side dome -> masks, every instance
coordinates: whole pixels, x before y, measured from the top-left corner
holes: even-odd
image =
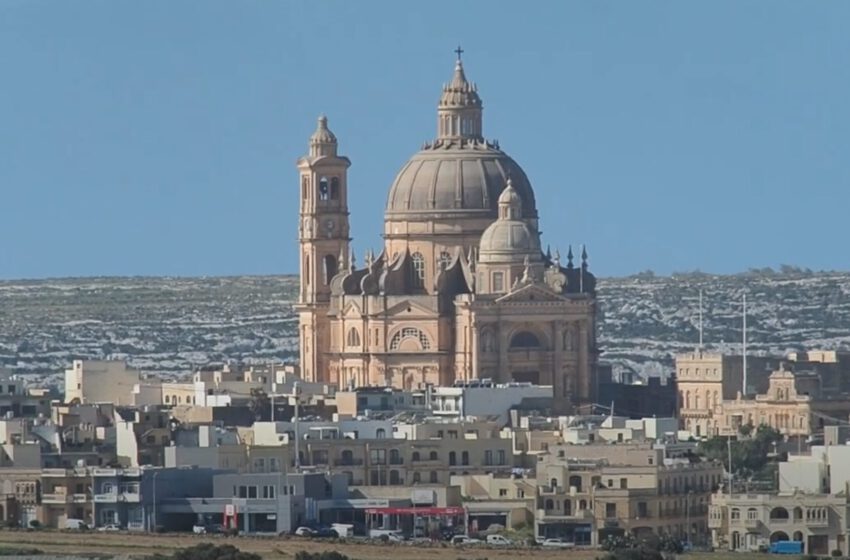
[[[525,222],[518,220],[498,220],[488,227],[482,235],[479,250],[478,259],[480,263],[494,264],[501,263],[521,263],[527,257],[532,261],[542,259],[538,233]]]
[[[542,260],[539,235],[536,229],[523,219],[522,212],[522,200],[513,185],[513,180],[509,178],[503,191],[498,200],[499,213],[498,219],[485,229],[481,237],[479,248],[479,262],[486,264],[513,264],[525,261],[529,262]]]
[[[444,148],[436,147],[427,148],[417,153],[406,163],[397,176],[389,192],[386,210],[387,217],[395,218],[415,214],[468,214],[495,217],[497,213],[498,199],[507,179],[511,178],[518,195],[522,199],[523,217],[531,219],[538,218],[533,191],[527,176],[520,166],[506,154],[488,144],[476,144]]]

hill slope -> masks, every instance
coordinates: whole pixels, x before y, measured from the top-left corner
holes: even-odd
[[[126,358],[134,367],[168,376],[183,376],[195,366],[213,361],[240,360],[246,361],[291,360],[297,359],[297,320],[291,307],[297,292],[297,278],[289,276],[273,277],[175,278],[98,278],[0,282],[0,364],[18,373],[30,373],[48,383],[57,383],[72,358]],[[850,349],[850,273],[716,276],[697,274],[672,277],[636,277],[599,280],[600,317],[600,343],[605,361],[612,362],[617,370],[631,369],[647,376],[670,371],[675,353],[692,348],[698,340],[698,292],[704,291],[704,338],[708,345],[739,353],[741,334],[741,295],[748,294],[750,350],[756,353],[778,353],[801,348]]]

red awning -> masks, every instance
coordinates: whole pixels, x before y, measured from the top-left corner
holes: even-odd
[[[462,507],[421,507],[417,508],[411,507],[387,507],[383,508],[368,508],[364,511],[369,514],[386,514],[409,515],[424,515],[439,516],[464,515],[466,510]]]

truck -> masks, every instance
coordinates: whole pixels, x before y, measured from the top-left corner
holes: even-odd
[[[776,541],[770,544],[769,551],[772,554],[789,554],[798,555],[803,553],[803,542],[799,541]]]

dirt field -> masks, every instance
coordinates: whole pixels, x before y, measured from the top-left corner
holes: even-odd
[[[448,544],[427,546],[361,544],[292,538],[266,538],[181,535],[157,535],[95,532],[81,533],[50,531],[0,531],[0,547],[7,546],[35,547],[47,553],[96,553],[120,556],[142,556],[156,553],[169,554],[176,549],[191,546],[206,541],[222,544],[229,543],[244,551],[257,553],[270,560],[292,558],[299,551],[304,550],[312,552],[336,550],[355,560],[383,560],[389,557],[393,560],[434,560],[438,559],[465,560],[504,560],[525,557],[544,560],[551,559],[591,560],[600,555],[599,551],[588,550],[576,551],[546,550],[541,549],[527,550],[453,546]]]
[[[505,549],[482,547],[460,547],[447,544],[418,546],[407,545],[350,543],[292,538],[229,537],[164,534],[160,535],[92,532],[84,533],[49,531],[0,531],[0,547],[13,546],[38,548],[46,553],[103,554],[128,557],[150,555],[157,553],[167,555],[177,549],[191,546],[207,541],[219,544],[229,543],[244,551],[256,553],[269,560],[291,559],[300,550],[313,552],[336,550],[355,560],[446,560],[504,560],[522,558],[533,558],[543,560],[592,560],[604,554],[598,550],[589,550]],[[720,553],[691,553],[679,556],[683,560],[763,560],[765,555]],[[794,560],[799,557],[789,557],[788,560]]]

